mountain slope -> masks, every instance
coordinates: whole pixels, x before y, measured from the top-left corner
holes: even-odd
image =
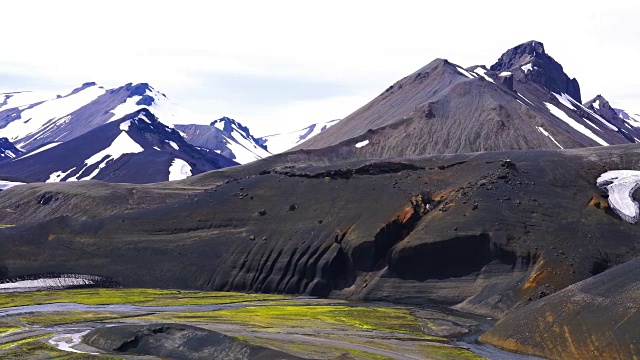
[[[269,152],[274,153],[280,153],[289,150],[311,138],[326,130],[340,121],[339,119],[329,121],[310,125],[302,129],[290,132],[269,135],[258,138],[258,142],[262,145],[266,146]]]
[[[113,121],[142,108],[150,108],[166,126],[180,120],[194,122],[200,119],[192,117],[184,117],[185,111],[171,101],[164,95],[145,83],[134,85],[130,83],[114,89],[107,89],[94,83],[86,83],[63,96],[46,93],[20,93],[0,94],[4,99],[3,105],[0,109],[0,137],[6,137],[20,148],[28,151],[53,142],[63,142],[74,138],[108,122]]]
[[[66,142],[49,144],[12,161],[0,164],[0,174],[9,175],[36,181],[56,182],[60,181],[99,180],[114,182],[145,183],[180,179],[210,170],[235,165],[236,163],[218,154],[204,152],[187,143],[176,130],[165,127],[149,110],[143,109],[117,120],[101,126]]]
[[[0,138],[0,162],[8,161],[21,155],[22,151],[15,147],[13,143],[12,143],[6,138]]]
[[[490,68],[475,66],[465,69],[446,60],[438,59],[392,85],[379,96],[329,129],[294,149],[313,149],[331,147],[344,158],[383,158],[484,151],[573,148],[632,143],[640,134],[636,128],[617,128],[582,106],[577,82],[566,75],[559,64],[544,52],[544,48],[540,42],[528,42],[509,50]]]
[[[252,136],[249,129],[245,126],[234,120],[227,117],[223,117],[214,121],[209,125],[199,125],[195,124],[181,125],[175,125],[175,128],[182,133],[186,140],[193,145],[211,150],[237,162],[243,164],[270,156],[272,154],[259,144],[259,140]]]

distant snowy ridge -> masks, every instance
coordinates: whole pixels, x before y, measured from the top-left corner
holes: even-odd
[[[284,152],[319,134],[323,132],[340,121],[340,119],[339,119],[313,124],[306,127],[305,128],[290,132],[274,134],[260,137],[258,139],[261,145],[265,145],[268,151],[274,154]]]
[[[178,130],[188,142],[196,146],[213,151],[239,163],[244,164],[264,158],[273,154],[260,143],[260,139],[256,139],[251,133],[248,127],[233,119],[227,117],[223,117],[210,123],[210,125],[188,124],[183,125],[179,124],[175,125],[176,130]]]

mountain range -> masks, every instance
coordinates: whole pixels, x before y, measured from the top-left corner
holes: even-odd
[[[153,118],[154,104],[144,93],[123,101],[146,108],[112,120],[110,115],[93,129],[55,146],[55,137],[41,143],[49,149],[0,162],[0,175],[21,175],[25,178],[72,180],[89,178],[144,183],[130,176],[157,159],[158,177],[183,179],[146,184],[75,181],[63,183],[32,183],[13,186],[0,192],[0,224],[17,225],[0,228],[0,279],[32,278],[41,274],[79,274],[104,278],[125,287],[213,290],[299,294],[363,301],[368,300],[442,306],[499,320],[479,340],[508,349],[554,359],[629,359],[638,358],[640,290],[637,267],[640,256],[640,207],[636,190],[640,187],[640,116],[614,107],[601,94],[583,103],[579,82],[567,74],[538,41],[528,41],[504,52],[493,65],[463,67],[439,58],[390,86],[372,101],[328,128],[323,124],[271,137],[256,137],[240,124],[227,117],[199,126],[164,126],[162,113]],[[14,133],[1,133],[24,150],[36,152],[39,139],[50,135],[45,129],[35,136],[6,121]],[[277,143],[296,144],[293,149],[253,161],[259,155],[280,150]],[[44,166],[55,150],[61,153],[49,159],[67,158],[60,169]],[[228,166],[232,156],[243,165],[208,172],[206,168]],[[70,98],[95,86],[91,86],[60,99]],[[19,116],[37,108],[25,106]],[[79,155],[84,147],[91,156]]]
[[[0,95],[0,162],[7,162],[0,170],[0,174],[32,181],[66,181],[95,179],[104,181],[141,183],[174,180],[180,177],[169,175],[168,168],[182,166],[184,176],[258,160],[294,146],[287,133],[283,142],[278,136],[270,136],[269,140],[278,150],[267,150],[266,140],[254,137],[246,126],[228,117],[219,118],[207,125],[183,123],[187,121],[203,121],[199,117],[188,112],[146,83],[127,85],[109,90],[90,81],[64,95],[34,92],[15,92]],[[129,130],[120,132],[117,127],[126,122],[133,125]],[[168,149],[166,144],[181,144]],[[161,151],[150,155],[150,150]],[[100,168],[94,174],[94,165]],[[313,134],[303,134],[305,139]],[[322,124],[322,130],[330,125]]]

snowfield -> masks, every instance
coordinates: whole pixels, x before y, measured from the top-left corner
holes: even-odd
[[[24,280],[6,283],[0,283],[0,292],[4,292],[20,290],[49,289],[73,287],[76,286],[91,285],[95,284],[97,278],[89,276],[63,276],[56,278],[44,278],[32,280]]]
[[[635,223],[639,220],[640,212],[639,204],[633,198],[634,191],[640,187],[640,171],[634,170],[613,170],[602,173],[596,182],[597,186],[605,190],[609,195],[608,201],[613,210],[623,219],[630,223]]]
[[[192,169],[190,165],[182,159],[177,158],[173,160],[173,161],[169,168],[169,176],[168,180],[170,181],[186,179],[192,175]]]

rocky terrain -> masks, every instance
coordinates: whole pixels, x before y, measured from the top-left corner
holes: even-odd
[[[463,68],[441,58],[403,79],[361,109],[292,150],[243,165],[226,168],[167,183],[136,185],[90,182],[16,185],[0,194],[0,278],[17,280],[42,274],[76,274],[98,277],[124,287],[165,288],[307,295],[361,301],[381,301],[419,306],[441,306],[501,320],[479,340],[512,350],[553,358],[635,358],[639,353],[637,272],[632,271],[640,256],[638,188],[640,184],[638,121],[600,96],[583,104],[577,81],[566,76],[561,65],[546,54],[540,42],[528,42],[507,51],[493,66]],[[193,128],[185,135],[207,142],[214,130]],[[242,130],[227,120],[210,125],[220,131]],[[2,168],[24,160],[0,164]]]

